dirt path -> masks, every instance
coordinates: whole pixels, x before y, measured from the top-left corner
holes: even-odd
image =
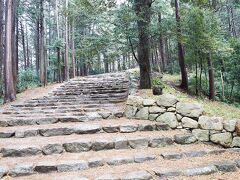
[[[5,104],[0,106],[0,109],[4,109],[10,106],[10,105],[19,104],[20,104],[26,101],[31,99],[36,98],[42,97],[48,95],[48,94],[56,89],[62,85],[62,83],[59,83],[55,84],[51,84],[45,87],[38,87],[36,88],[28,89],[25,91],[21,93],[17,94],[17,100],[13,102]]]

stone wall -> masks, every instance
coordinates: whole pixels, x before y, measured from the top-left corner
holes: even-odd
[[[225,147],[240,147],[240,120],[232,119],[234,120],[225,120],[220,117],[209,117],[204,115],[204,111],[203,106],[199,104],[185,103],[180,102],[176,97],[170,94],[166,94],[159,96],[158,100],[148,99],[144,99],[139,96],[129,96],[126,107],[125,112],[125,116],[130,119],[148,120],[155,121],[168,126],[173,129],[186,129],[190,131],[199,141],[208,142],[210,141],[216,144],[219,144]]]

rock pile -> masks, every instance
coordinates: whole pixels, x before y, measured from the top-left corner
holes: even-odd
[[[125,114],[127,118],[131,119],[135,119],[156,121],[162,124],[164,124],[173,129],[187,129],[195,136],[197,140],[201,141],[206,142],[210,141],[216,144],[219,144],[225,147],[240,147],[240,120],[232,119],[234,120],[225,120],[221,117],[209,117],[204,115],[204,111],[203,106],[199,104],[187,103],[180,102],[174,95],[168,94],[164,94],[159,96],[158,100],[149,99],[145,99],[139,96],[129,96],[126,104]]]

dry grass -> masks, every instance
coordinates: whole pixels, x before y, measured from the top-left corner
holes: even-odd
[[[180,101],[185,102],[196,103],[200,103],[204,105],[204,109],[207,115],[214,116],[219,116],[223,117],[227,120],[232,119],[240,119],[240,108],[237,108],[236,106],[217,101],[210,101],[206,98],[198,98],[194,96],[191,96],[185,93],[179,91],[169,85],[168,85],[165,83],[164,93],[169,93],[175,95]],[[163,76],[163,80],[164,82],[168,81],[169,82],[170,81],[176,84],[178,84],[180,79],[180,76],[178,75],[165,75]],[[159,97],[153,95],[151,90],[140,90],[140,95],[144,97],[150,97],[156,99]]]

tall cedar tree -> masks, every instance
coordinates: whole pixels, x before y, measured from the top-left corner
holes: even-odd
[[[15,9],[14,5],[16,5],[14,2],[14,0],[7,0],[6,3],[5,10],[6,8],[5,17],[6,24],[5,27],[5,44],[4,63],[4,80],[5,88],[4,97],[4,101],[5,103],[13,101],[16,99],[16,91],[15,87],[13,73],[14,75],[13,62],[14,58],[13,60],[14,48],[13,50],[14,42],[14,35],[12,30],[15,25],[14,23]]]
[[[151,71],[149,57],[150,59],[150,48],[149,31],[149,27],[151,16],[151,10],[152,0],[134,0],[135,11],[138,18],[137,22],[138,30],[138,36],[139,42],[137,51],[138,53],[138,61],[140,69],[140,88],[143,89],[150,89],[151,87]]]
[[[188,80],[186,66],[185,64],[184,49],[182,42],[182,36],[181,23],[181,19],[179,9],[179,0],[175,0],[175,5],[176,21],[177,28],[178,44],[178,52],[179,64],[181,72],[182,81],[180,87],[185,90],[188,90]]]

